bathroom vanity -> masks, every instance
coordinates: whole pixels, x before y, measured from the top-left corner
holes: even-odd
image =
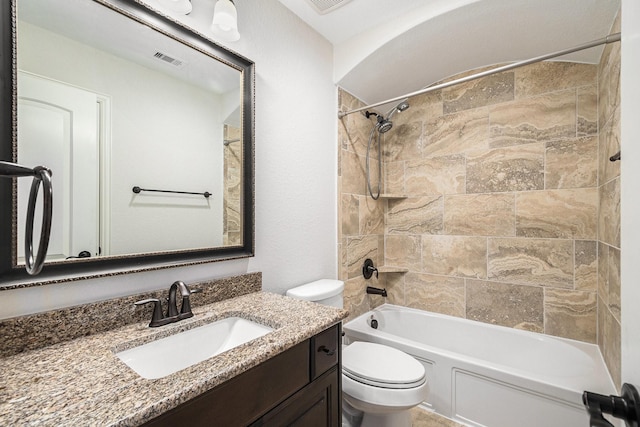
[[[231,426],[254,425],[259,426],[296,424],[308,426],[338,426],[340,421],[340,323],[348,314],[343,310],[258,291],[196,307],[192,318],[158,328],[149,328],[147,320],[33,349],[26,349],[2,356],[0,362],[3,383],[0,389],[0,425],[96,425],[107,426],[218,425]],[[271,327],[272,332],[199,363],[158,379],[144,379],[115,356],[117,352],[230,317],[239,317]],[[0,331],[7,339],[3,346],[21,336],[32,341],[40,334],[51,334],[54,328],[81,328],[93,318],[85,308],[80,317],[65,325],[67,314],[43,313],[51,323],[50,328],[42,328],[31,318],[0,321]],[[197,297],[207,298],[207,289]]]
[[[210,426],[213,420],[216,425],[231,426],[235,425],[272,426],[293,425],[327,427],[340,425],[341,421],[340,409],[341,387],[339,363],[340,351],[340,324],[331,327],[265,362],[211,390],[163,414],[144,425],[151,427],[183,425],[196,426]]]

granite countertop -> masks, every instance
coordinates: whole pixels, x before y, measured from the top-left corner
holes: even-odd
[[[193,318],[158,328],[149,328],[147,321],[2,358],[0,372],[0,425],[69,425],[134,426],[150,420],[282,352],[346,318],[347,311],[264,292],[257,292],[195,308]],[[156,380],[143,379],[115,356],[115,352],[223,318],[236,316],[259,322],[276,329],[271,333],[183,370]]]

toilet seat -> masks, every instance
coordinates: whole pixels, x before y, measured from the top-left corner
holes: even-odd
[[[344,375],[349,378],[360,383],[376,387],[391,389],[408,389],[418,387],[426,382],[425,370],[422,364],[407,354],[394,348],[375,343],[357,341],[344,348],[342,358]]]

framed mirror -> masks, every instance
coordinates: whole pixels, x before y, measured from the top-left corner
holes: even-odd
[[[2,71],[0,159],[30,166],[43,165],[51,170],[54,195],[52,235],[42,274],[30,278],[24,271],[24,226],[29,180],[0,179],[0,286],[22,286],[27,283],[45,283],[252,256],[254,245],[254,134],[254,63],[216,44],[167,17],[131,0],[13,0],[2,3]]]

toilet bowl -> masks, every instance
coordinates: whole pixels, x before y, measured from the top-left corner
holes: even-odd
[[[409,355],[395,348],[375,343],[357,341],[342,348],[343,427],[355,419],[359,425],[360,418],[354,410],[362,412],[361,427],[411,427],[410,409],[416,406],[426,399],[428,392],[427,381],[423,365]],[[324,279],[287,290],[287,296],[342,308],[342,293],[345,285],[341,281]]]

